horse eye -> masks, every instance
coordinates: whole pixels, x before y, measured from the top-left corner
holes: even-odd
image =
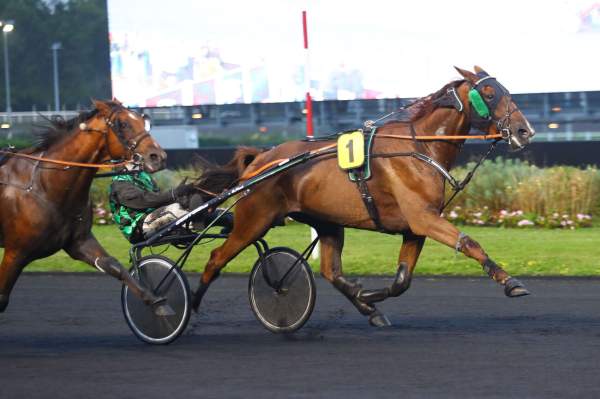
[[[493,94],[489,94],[485,96],[487,97],[486,98],[490,100],[494,98],[494,95]]]

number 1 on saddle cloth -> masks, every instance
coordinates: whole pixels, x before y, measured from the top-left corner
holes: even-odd
[[[340,135],[337,142],[337,153],[338,163],[341,169],[346,170],[355,169],[361,167],[365,161],[365,153],[364,149],[365,145],[363,132],[359,130]]]

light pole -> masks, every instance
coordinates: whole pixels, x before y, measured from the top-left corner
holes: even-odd
[[[5,76],[5,80],[6,90],[5,88],[6,96],[6,111],[10,120],[10,114],[12,111],[11,107],[10,86],[10,76],[8,56],[8,46],[7,37],[9,32],[13,31],[14,27],[14,21],[8,20],[9,21],[0,22],[0,26],[2,26],[3,37],[4,41],[4,62]]]
[[[58,52],[62,47],[60,42],[54,42],[51,47],[53,54],[53,60],[54,82],[54,91],[55,109],[56,113],[60,111],[59,86],[58,65]]]

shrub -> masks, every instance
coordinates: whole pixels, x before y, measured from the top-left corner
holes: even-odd
[[[553,228],[574,228],[591,226],[593,218],[600,208],[600,172],[595,166],[583,169],[563,166],[540,168],[518,160],[497,159],[484,162],[466,189],[458,195],[445,211],[444,217],[456,224],[524,228],[538,227]],[[97,223],[113,223],[108,207],[108,190],[111,178],[95,179],[91,191],[91,197],[95,207],[94,215]],[[161,189],[177,186],[185,177],[194,178],[201,172],[192,168],[180,170],[165,170],[153,175]],[[452,172],[458,178],[463,178],[475,164],[471,163]],[[447,187],[447,199],[451,193],[451,189]]]
[[[446,217],[453,222],[466,224],[495,225],[509,227],[521,227],[536,226],[554,228],[570,228],[591,226],[592,222],[592,215],[596,213],[600,204],[600,174],[597,168],[591,167],[583,169],[563,166],[540,168],[518,160],[505,160],[498,158],[493,161],[488,160],[484,162],[471,182],[450,206],[451,211],[446,213]],[[462,177],[473,168],[474,162],[453,172],[458,177]],[[475,216],[481,212],[484,219]],[[462,210],[470,210],[469,214]],[[448,195],[452,191],[448,188]]]

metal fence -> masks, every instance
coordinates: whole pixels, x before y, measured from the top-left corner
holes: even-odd
[[[290,138],[302,136],[305,122],[304,104],[300,102],[281,103],[230,104],[218,105],[182,106],[147,108],[133,108],[151,116],[156,125],[167,126],[187,126],[195,128],[200,136],[220,137],[225,139],[251,133],[261,133],[274,132]],[[581,141],[600,140],[600,91],[573,92],[513,95],[514,100],[537,131],[536,141]],[[372,119],[397,109],[409,103],[411,99],[379,99],[377,100],[323,101],[314,103],[315,128],[318,134],[327,134],[342,130],[360,127],[365,119]],[[14,112],[10,115],[0,112],[1,125],[17,135],[27,134],[32,124],[43,123],[43,116],[48,117],[57,113],[45,112]],[[70,118],[77,115],[77,111],[64,111],[57,114],[65,118]]]

